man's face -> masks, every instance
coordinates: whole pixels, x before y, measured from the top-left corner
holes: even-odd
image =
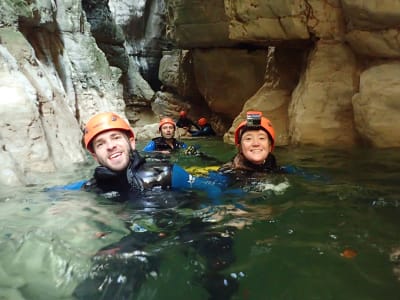
[[[130,151],[135,149],[135,141],[133,137],[129,138],[123,131],[117,130],[110,130],[99,134],[94,138],[92,142],[94,153],[92,153],[94,158],[99,164],[112,170],[113,171],[122,171],[127,168],[129,164],[130,156]]]
[[[170,139],[174,137],[175,133],[175,127],[171,124],[165,124],[160,128],[161,134],[161,136],[167,139]]]
[[[244,132],[241,138],[240,148],[242,153],[246,159],[255,164],[260,164],[264,163],[269,154],[271,150],[271,146],[269,138],[267,133],[263,130],[250,130],[245,132]]]

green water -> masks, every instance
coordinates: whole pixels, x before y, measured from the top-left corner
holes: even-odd
[[[223,197],[224,204],[211,210],[206,206],[198,211],[184,210],[176,212],[181,218],[172,220],[173,228],[162,241],[148,246],[145,250],[161,256],[157,276],[149,276],[135,293],[137,299],[207,299],[207,293],[198,279],[204,271],[205,260],[195,248],[174,238],[174,231],[195,216],[206,216],[211,228],[222,230],[225,226],[234,225],[238,228],[232,237],[234,261],[220,272],[226,279],[235,277],[239,287],[231,299],[400,299],[400,263],[390,261],[390,254],[400,246],[400,151],[363,149],[343,150],[308,148],[278,148],[274,151],[280,165],[297,166],[297,172],[277,181],[270,179],[260,183],[259,191],[239,196]],[[71,295],[77,285],[86,278],[93,264],[92,257],[100,249],[129,234],[128,224],[138,223],[152,230],[158,230],[147,216],[128,209],[122,204],[110,203],[83,192],[44,193],[43,187],[71,182],[90,176],[94,163],[66,170],[63,174],[48,174],[40,178],[38,185],[21,189],[2,188],[0,194],[0,299],[74,299]],[[217,140],[188,140],[187,144],[199,144],[201,151],[221,161],[226,161],[234,155],[236,149]],[[172,160],[185,167],[215,165],[215,161],[196,157],[174,156]],[[356,255],[349,259],[340,254],[346,249],[352,249]],[[197,197],[204,197],[204,203],[210,203],[205,194],[199,193]],[[98,237],[99,232],[105,233],[103,237]]]

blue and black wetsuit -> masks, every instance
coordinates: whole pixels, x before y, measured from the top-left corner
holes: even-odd
[[[189,129],[188,131],[191,133],[196,132],[190,129],[192,126],[196,128],[196,130],[200,130],[200,127],[195,123],[193,121],[186,117],[182,117],[177,120],[176,125],[179,128],[185,128],[185,127]]]
[[[188,200],[178,202],[171,199],[166,199],[161,192],[167,190],[183,191],[194,190],[201,190],[206,191],[210,198],[215,198],[219,196],[224,188],[226,183],[223,177],[214,176],[213,178],[198,177],[190,174],[178,165],[170,163],[166,161],[147,161],[135,150],[131,152],[130,163],[126,171],[120,172],[115,172],[103,166],[98,166],[95,170],[93,177],[88,181],[83,184],[82,188],[87,191],[100,194],[107,198],[118,201],[129,201],[130,204],[138,208],[166,208],[177,207],[188,203],[180,203]],[[155,192],[158,192],[159,197],[155,197]],[[152,195],[145,201],[147,195]]]
[[[173,147],[172,147],[167,143],[165,138],[163,137],[156,137],[158,138],[154,138],[144,147],[143,151],[147,152],[156,151],[165,151],[165,150],[169,151],[173,151],[179,149],[186,149],[187,145],[184,143],[174,138],[172,140]]]
[[[203,126],[202,126],[200,130],[191,133],[193,137],[204,136],[215,136],[216,134],[211,125],[207,123]]]

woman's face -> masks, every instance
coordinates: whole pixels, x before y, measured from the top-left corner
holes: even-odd
[[[260,164],[264,163],[269,154],[271,150],[271,144],[267,133],[263,130],[259,129],[260,130],[249,130],[243,133],[240,144],[240,150],[244,157],[252,163],[255,164]]]

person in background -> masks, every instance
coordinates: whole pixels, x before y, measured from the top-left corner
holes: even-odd
[[[275,156],[272,153],[275,142],[275,131],[270,120],[263,116],[261,111],[249,111],[247,114],[247,119],[239,124],[236,129],[234,137],[238,152],[232,160],[221,167],[219,171],[224,172],[239,170],[253,172],[278,173],[282,173],[284,169],[278,167]]]
[[[179,149],[186,149],[187,145],[183,142],[179,141],[175,138],[176,125],[173,119],[165,117],[160,120],[159,126],[159,132],[161,135],[160,137],[154,138],[144,147],[143,152],[149,152],[156,151],[168,154],[172,151]]]
[[[193,138],[194,137],[203,136],[215,136],[216,134],[211,125],[212,124],[209,124],[207,119],[203,117],[198,120],[198,125],[200,126],[200,130],[197,131],[192,133]]]
[[[178,129],[182,129],[180,131],[180,135],[185,136],[191,136],[192,133],[197,131],[200,130],[200,127],[187,117],[187,115],[186,111],[182,110],[179,114],[179,117],[176,123],[176,126]]]

